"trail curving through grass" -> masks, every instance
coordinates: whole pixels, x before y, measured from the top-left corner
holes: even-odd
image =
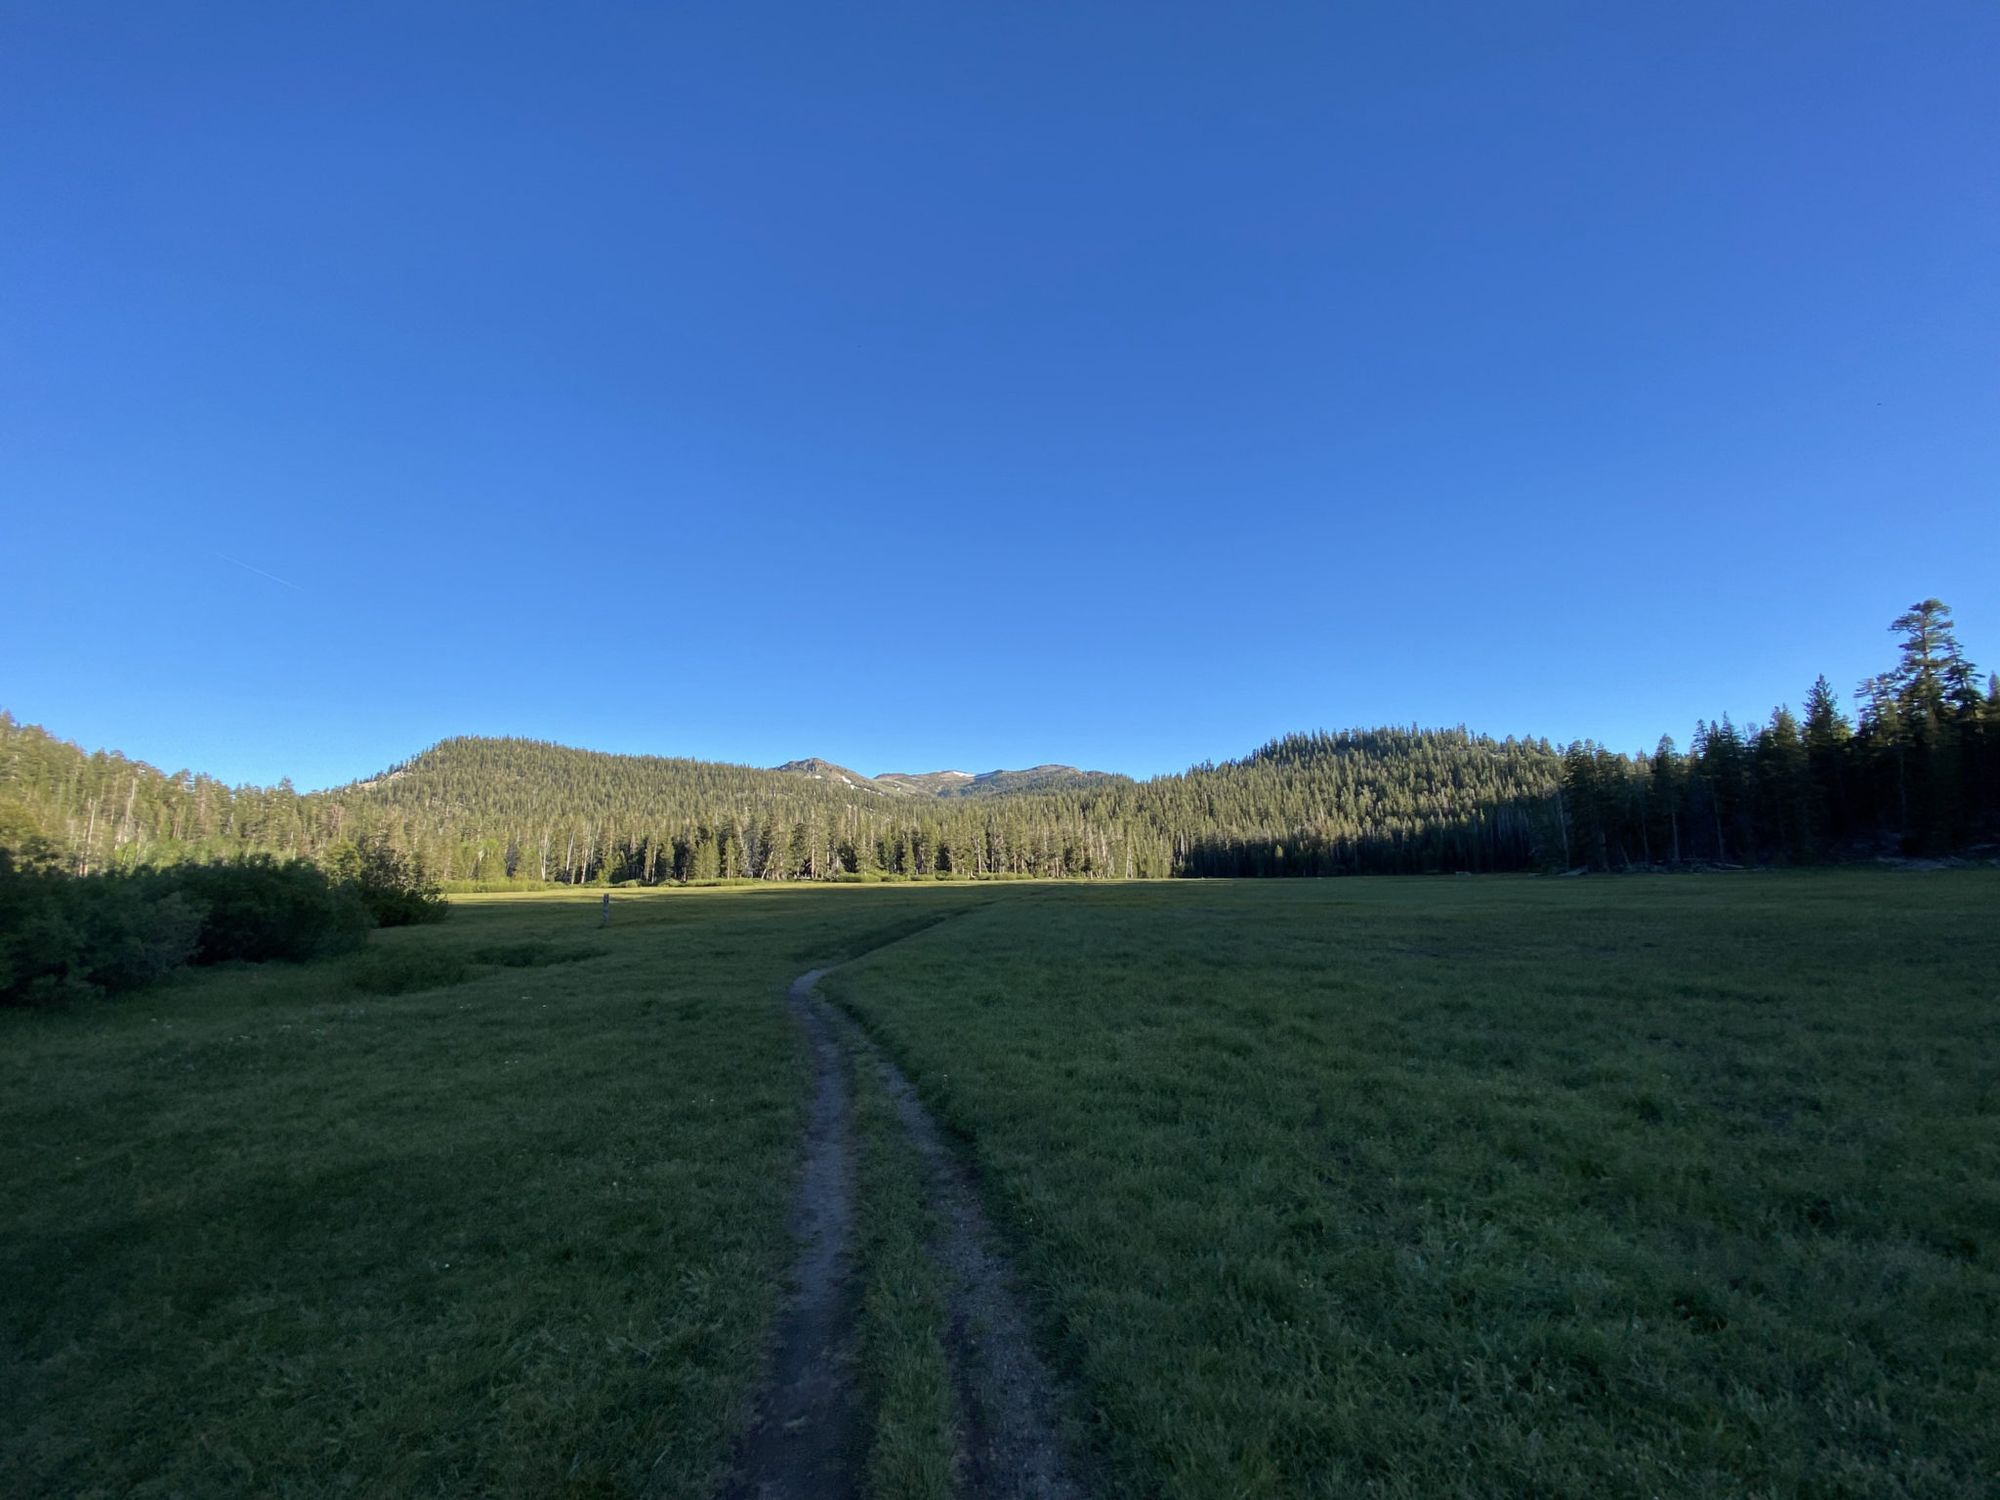
[[[936,1226],[927,1248],[945,1286],[948,1311],[945,1342],[956,1425],[955,1493],[971,1500],[1077,1500],[1085,1493],[1062,1434],[1063,1392],[1035,1347],[1014,1275],[967,1167],[955,1154],[905,1074],[847,1013],[820,996],[816,984],[829,968],[801,974],[788,988],[788,1005],[807,1042],[814,1079],[802,1174],[791,1223],[798,1246],[793,1295],[779,1322],[764,1393],[740,1447],[732,1500],[836,1500],[863,1494],[867,1447],[859,1365],[861,1290],[866,1270],[855,1247],[858,1187],[853,1067],[873,1069],[919,1166],[930,1221]]]

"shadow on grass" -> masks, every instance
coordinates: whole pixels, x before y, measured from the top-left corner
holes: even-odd
[[[373,950],[356,962],[349,981],[355,989],[374,995],[394,995],[440,989],[463,983],[488,968],[534,968],[581,961],[601,955],[606,950],[586,944],[564,944],[535,940],[482,947],[467,953],[431,948]]]

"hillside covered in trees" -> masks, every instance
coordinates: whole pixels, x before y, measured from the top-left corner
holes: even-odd
[[[1797,714],[1781,706],[1757,729],[1701,722],[1684,753],[1667,737],[1650,753],[1623,755],[1586,741],[1568,747],[1447,730],[1387,728],[1285,736],[1242,758],[1143,781],[1049,765],[1024,772],[863,776],[815,759],[769,770],[688,759],[605,754],[522,739],[449,739],[368,780],[323,792],[237,786],[77,747],[0,713],[0,847],[78,873],[263,852],[318,860],[363,838],[384,841],[444,881],[636,882],[962,876],[1278,876],[1809,861],[1890,853],[1940,854],[1994,840],[2000,818],[2000,682],[1980,683],[1942,604],[1929,599],[1896,620],[1900,659],[1861,687],[1851,716],[1822,676]]]

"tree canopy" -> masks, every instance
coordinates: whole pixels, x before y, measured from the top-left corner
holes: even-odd
[[[1823,676],[1806,693],[1802,716],[1782,706],[1752,730],[1725,716],[1697,723],[1685,753],[1667,736],[1647,753],[1409,726],[1285,735],[1243,757],[1141,782],[1051,768],[983,781],[977,796],[922,776],[894,788],[851,778],[666,757],[613,755],[520,738],[450,738],[368,780],[324,792],[242,786],[80,748],[0,712],[0,848],[74,874],[265,853],[313,860],[350,876],[407,862],[416,880],[592,883],[960,876],[1248,876],[1434,872],[1817,860],[1887,852],[1940,853],[1994,838],[2000,814],[2000,683],[1980,683],[1942,602],[1925,599],[1897,618],[1898,662],[1860,687],[1852,716]]]

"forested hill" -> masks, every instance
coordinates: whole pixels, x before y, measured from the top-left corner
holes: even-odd
[[[359,835],[381,833],[444,879],[606,881],[728,878],[809,879],[843,875],[1166,875],[1445,868],[1517,869],[1532,860],[1535,807],[1548,804],[1561,765],[1546,742],[1495,741],[1460,731],[1387,730],[1282,741],[1244,759],[1143,782],[1061,766],[960,778],[916,778],[902,790],[816,759],[769,770],[688,759],[605,754],[523,739],[452,738],[363,782],[306,795],[287,786],[234,788],[184,771],[169,775],[115,754],[89,753],[0,714],[0,844],[38,843],[78,871],[260,850],[314,857]]]
[[[0,712],[0,846],[80,872],[263,850],[317,859],[362,835],[380,834],[444,879],[596,882],[961,875],[1206,876],[1474,871],[1788,861],[1975,848],[2000,836],[2000,681],[1979,682],[1942,604],[1929,599],[1897,619],[1899,662],[1862,686],[1851,718],[1823,678],[1811,687],[1801,716],[1781,707],[1757,730],[1700,722],[1685,753],[1668,737],[1646,755],[1442,730],[1388,728],[1285,736],[1242,758],[1143,781],[1055,765],[1008,773],[866,777],[819,759],[762,769],[689,759],[605,754],[523,739],[450,739],[368,780],[325,792],[242,787],[81,749]]]

